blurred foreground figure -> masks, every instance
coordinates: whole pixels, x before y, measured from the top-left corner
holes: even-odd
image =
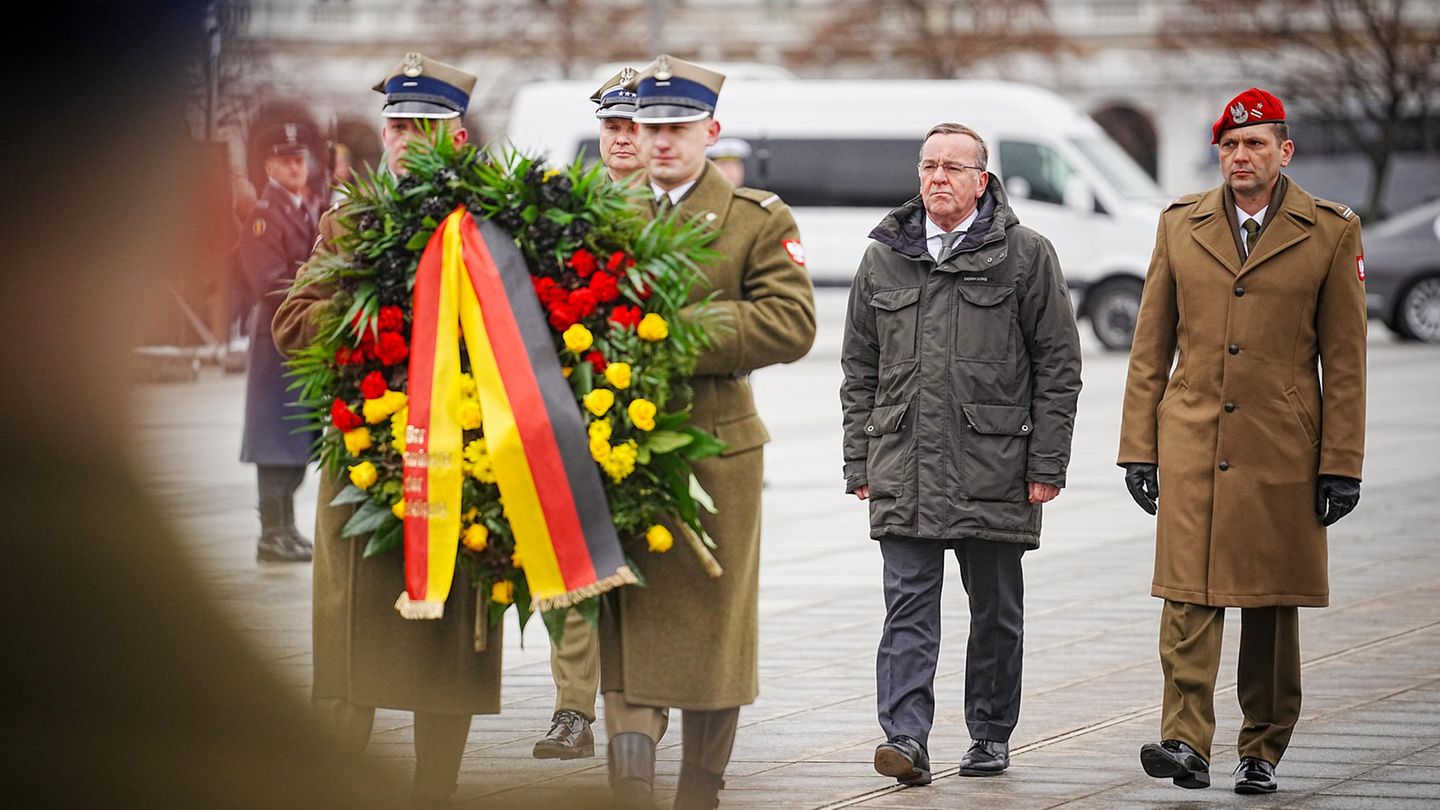
[[[1213,702],[1227,606],[1242,609],[1237,696],[1245,718],[1238,736],[1237,793],[1268,793],[1277,789],[1274,774],[1301,712],[1301,669],[1298,608],[1328,605],[1327,527],[1348,513],[1358,502],[1364,441],[1367,319],[1360,221],[1347,206],[1312,197],[1282,173],[1294,152],[1280,99],[1255,87],[1230,100],[1212,129],[1224,182],[1217,188],[1180,197],[1162,213],[1144,289],[1128,372],[1118,461],[1136,503],[1157,517],[1153,596],[1163,598],[1159,652],[1164,678],[1161,742],[1144,745],[1139,756],[1146,773],[1185,788],[1207,788],[1215,723]]]
[[[223,170],[212,187],[198,187],[183,135],[181,92],[204,30],[198,4],[142,2],[65,7],[63,43],[23,37],[16,58],[45,79],[16,83],[10,101],[40,118],[33,127],[7,128],[7,152],[24,158],[12,162],[5,208],[7,265],[0,282],[8,308],[0,327],[7,382],[3,389],[4,492],[17,504],[6,524],[4,610],[9,622],[3,679],[7,805],[17,807],[114,808],[393,808],[403,795],[387,774],[338,751],[290,690],[243,641],[211,599],[160,509],[144,492],[131,455],[134,416],[128,410],[133,348],[152,323],[175,316],[170,277],[193,266],[201,240],[219,239],[213,273],[222,273],[230,239],[230,193]]]

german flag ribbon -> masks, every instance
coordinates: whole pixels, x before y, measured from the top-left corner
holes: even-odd
[[[407,618],[440,618],[453,580],[461,523],[463,431],[457,417],[462,399],[460,353],[462,335],[481,408],[483,434],[532,598],[538,611],[560,608],[636,580],[624,559],[598,472],[588,452],[587,438],[577,402],[564,376],[524,258],[509,235],[489,221],[478,225],[463,207],[450,214],[432,236],[419,262],[413,293],[407,439],[403,474],[406,590],[395,606]]]

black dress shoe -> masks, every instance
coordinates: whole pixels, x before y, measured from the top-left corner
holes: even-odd
[[[932,776],[927,752],[919,742],[908,736],[899,735],[877,746],[874,757],[874,767],[878,773],[895,778],[900,784],[908,786],[921,786],[931,784]]]
[[[1169,778],[1179,787],[1191,789],[1208,788],[1211,783],[1207,762],[1188,744],[1175,740],[1166,740],[1161,743],[1150,743],[1142,746],[1140,753],[1141,764],[1147,774],[1157,778]]]
[[[552,725],[547,735],[535,744],[532,754],[536,758],[549,758],[570,759],[594,756],[594,738],[590,722],[582,715],[572,710],[562,709],[552,715]]]
[[[1264,760],[1248,756],[1242,758],[1234,773],[1235,782],[1234,791],[1239,794],[1260,794],[1276,792],[1278,786],[1274,773],[1274,767]]]
[[[978,777],[998,775],[1007,769],[1010,761],[1007,742],[976,740],[960,762],[959,771],[961,775]]]

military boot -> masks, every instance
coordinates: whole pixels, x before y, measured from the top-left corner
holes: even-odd
[[[284,502],[289,498],[281,498],[271,495],[261,497],[259,503],[261,526],[261,533],[257,543],[257,560],[264,562],[306,562],[313,558],[309,547],[300,547],[295,544],[286,528]]]
[[[673,810],[713,810],[719,806],[718,792],[725,787],[723,777],[687,762],[682,762]]]
[[[611,737],[607,750],[607,758],[612,798],[611,807],[615,810],[654,810],[653,788],[655,769],[655,742],[647,735],[636,732],[624,732]]]

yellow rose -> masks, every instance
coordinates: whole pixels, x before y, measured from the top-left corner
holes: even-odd
[[[588,434],[591,439],[598,438],[608,441],[612,434],[612,427],[608,419],[597,419],[591,421],[588,425]]]
[[[589,449],[593,459],[598,462],[603,462],[610,456],[611,448],[607,438],[600,437],[592,435],[589,440]]]
[[[643,431],[652,431],[656,425],[654,417],[657,411],[656,405],[645,398],[637,398],[630,403],[627,409],[628,414],[632,423],[637,428]]]
[[[462,535],[462,543],[465,548],[478,552],[485,550],[488,545],[488,528],[482,524],[476,523],[467,526]]]
[[[482,413],[478,401],[473,399],[465,399],[460,403],[457,413],[457,420],[464,431],[479,429],[482,425]]]
[[[378,473],[374,463],[367,461],[348,467],[350,481],[358,488],[364,490],[375,484],[378,479]]]
[[[663,525],[656,524],[651,526],[647,531],[645,536],[649,551],[657,553],[665,553],[673,547],[673,534]]]
[[[615,396],[613,392],[607,389],[597,388],[584,395],[583,400],[585,407],[594,415],[598,417],[605,415],[614,404]]]
[[[511,562],[513,567],[517,569],[523,569],[523,561],[518,551],[512,553]]]
[[[491,601],[500,604],[507,605],[513,603],[514,595],[514,585],[510,580],[493,583],[490,597]]]
[[[567,379],[570,377],[574,370],[573,367],[567,367],[562,367],[562,376]]]
[[[396,501],[391,507],[392,514],[399,519],[403,520],[405,516],[405,501],[402,499]]]
[[[468,373],[462,373],[460,376],[460,388],[463,397],[473,397],[476,392],[476,384],[472,375]]]
[[[391,426],[392,438],[391,445],[397,452],[404,453],[406,449],[406,436],[408,421],[408,405],[395,413],[391,418]]]
[[[618,390],[623,390],[629,387],[631,383],[632,369],[629,363],[621,362],[607,364],[604,374],[607,381]]]
[[[357,456],[363,451],[371,448],[373,443],[371,433],[367,427],[360,427],[343,434],[343,441],[348,452],[352,455]]]
[[[563,334],[563,339],[566,346],[571,352],[578,354],[590,348],[593,343],[593,334],[582,324],[576,323],[569,327]]]
[[[656,313],[647,313],[637,326],[637,333],[640,338],[653,342],[663,340],[668,336],[668,325],[664,318]]]
[[[391,416],[407,404],[408,398],[405,393],[387,390],[381,397],[365,401],[362,407],[362,411],[367,424],[377,424]]]

